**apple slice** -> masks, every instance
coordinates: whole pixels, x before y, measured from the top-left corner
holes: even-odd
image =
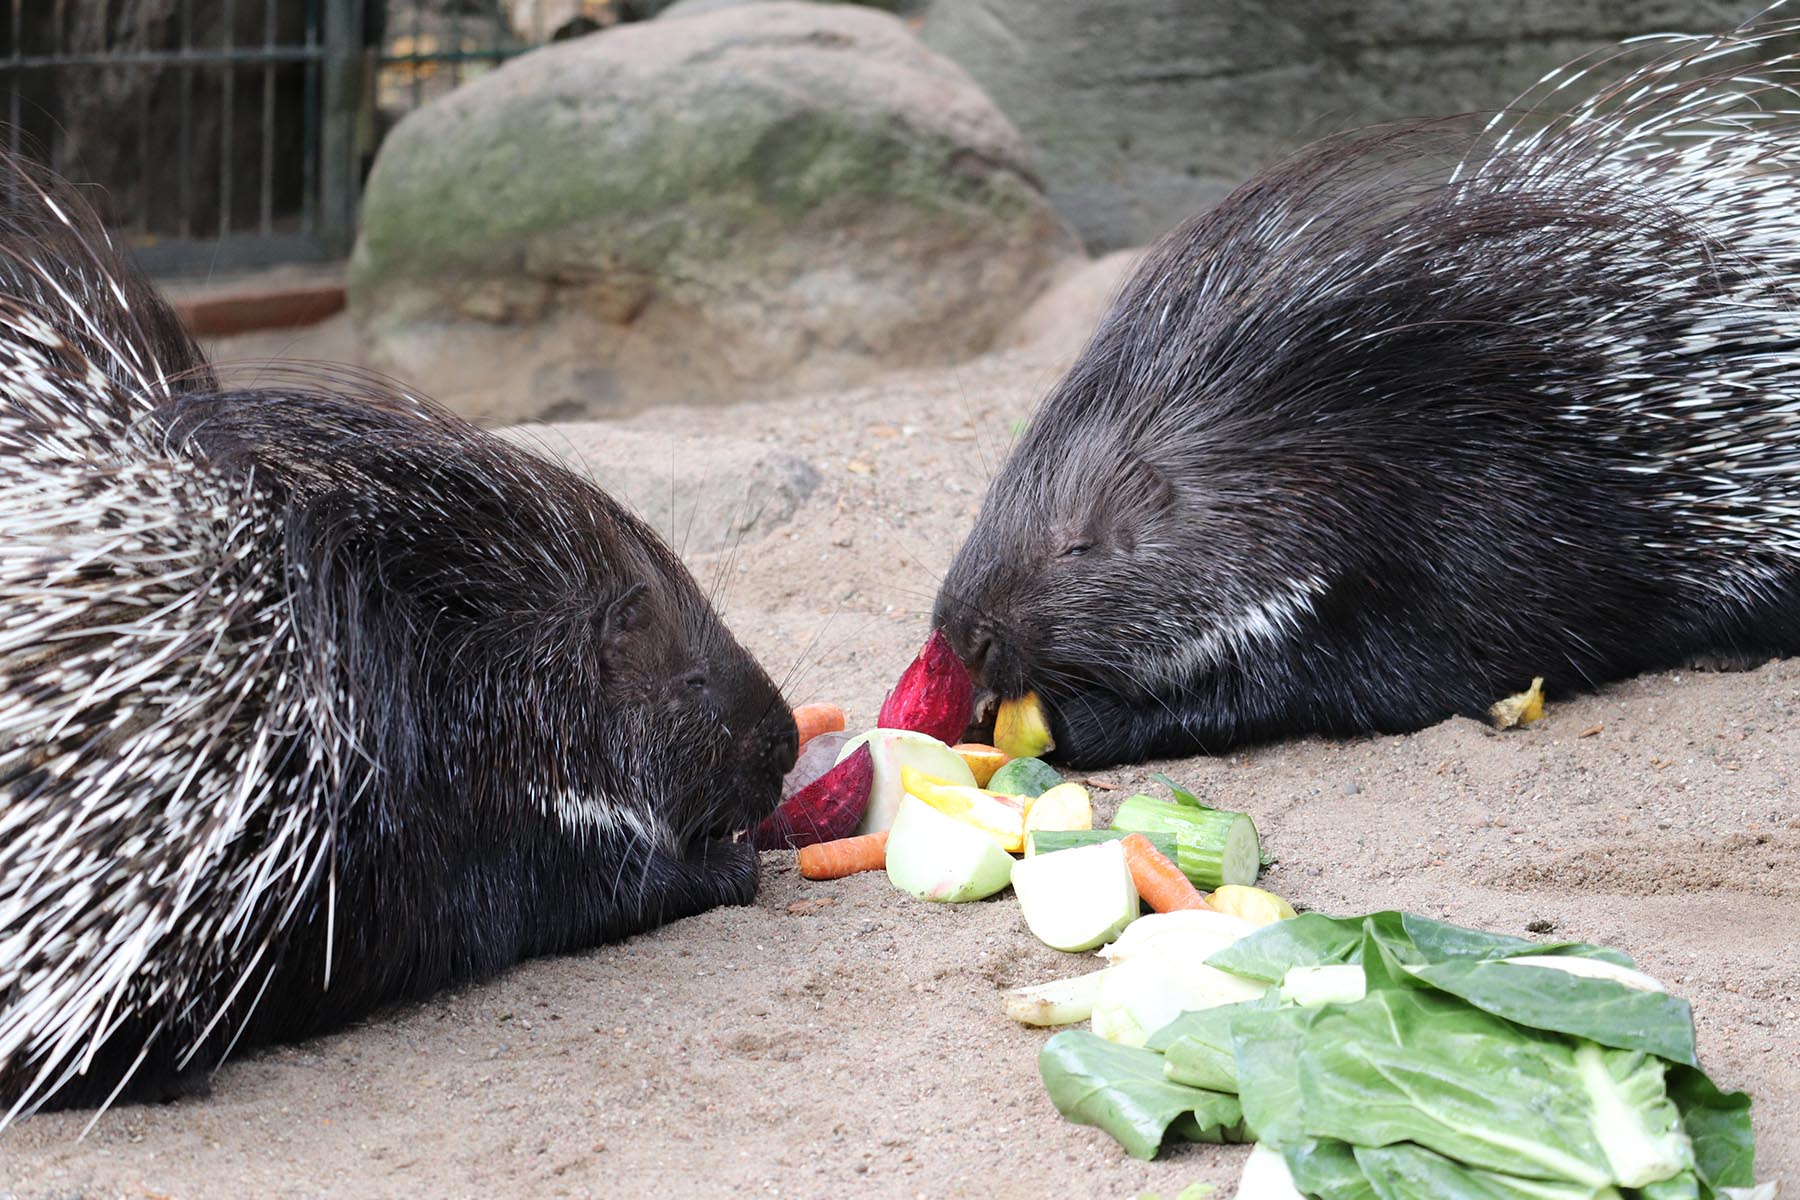
[[[1028,834],[1033,831],[1079,831],[1092,829],[1093,819],[1091,799],[1087,789],[1078,783],[1067,782],[1048,789],[1036,797],[1026,799],[1025,829]]]
[[[1025,809],[1016,798],[999,796],[975,787],[952,784],[932,777],[912,766],[903,766],[901,770],[902,786],[907,793],[918,797],[944,813],[984,831],[994,838],[1003,850],[1013,853],[1023,852]]]
[[[979,743],[959,743],[952,747],[964,760],[974,775],[977,786],[987,788],[995,773],[1009,761],[1009,757],[996,747]]]
[[[854,754],[860,746],[868,745],[872,755],[874,772],[869,804],[855,833],[876,833],[890,828],[905,792],[900,773],[901,766],[913,766],[930,776],[955,784],[974,786],[974,776],[960,755],[942,741],[915,731],[877,728],[848,741],[838,755],[840,762]]]
[[[1012,881],[1026,922],[1033,934],[1052,948],[1072,952],[1092,949],[1112,940],[1138,916],[1139,900],[1120,841],[1111,841],[1025,858],[1014,864]]]
[[[958,902],[977,900],[1001,891],[1009,882],[1015,861],[987,834],[941,812],[914,795],[905,795],[901,800],[887,841],[886,868],[889,880],[897,888],[927,901]]]
[[[1034,691],[1021,697],[1004,700],[998,706],[995,723],[994,746],[1015,758],[1038,757],[1054,748],[1055,743],[1049,728],[1047,714]]]

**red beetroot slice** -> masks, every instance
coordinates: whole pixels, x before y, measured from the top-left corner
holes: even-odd
[[[840,763],[788,799],[758,825],[751,838],[758,850],[797,848],[849,836],[859,824],[869,804],[874,776],[872,752],[866,743]]]
[[[924,733],[950,745],[961,740],[973,713],[973,685],[967,670],[940,629],[933,631],[923,648],[883,703],[877,722],[880,728],[909,730]]]

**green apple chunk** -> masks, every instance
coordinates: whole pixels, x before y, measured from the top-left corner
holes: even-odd
[[[986,832],[948,816],[915,796],[903,795],[893,821],[886,850],[886,871],[894,886],[924,900],[949,902],[976,901],[1004,889],[1010,881],[1015,862]]]
[[[901,767],[910,766],[944,783],[976,787],[974,776],[964,759],[949,746],[929,735],[912,731],[877,728],[849,740],[839,753],[839,763],[866,742],[871,749],[874,771],[869,803],[856,834],[880,833],[893,825],[905,791],[901,779]]]
[[[1139,897],[1131,876],[1121,841],[1108,841],[1026,858],[1013,865],[1013,884],[1026,922],[1033,934],[1050,947],[1069,952],[1088,950],[1114,939],[1139,913]]]

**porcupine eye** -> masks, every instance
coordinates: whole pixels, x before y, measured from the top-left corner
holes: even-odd
[[[1089,553],[1093,548],[1092,542],[1084,539],[1065,542],[1055,557],[1064,560],[1080,558]]]

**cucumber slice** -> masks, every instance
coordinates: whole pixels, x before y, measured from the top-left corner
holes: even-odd
[[[1260,843],[1252,820],[1244,814],[1209,812],[1201,814],[1207,823],[1190,831],[1177,834],[1177,863],[1197,888],[1209,890],[1225,885],[1253,885],[1260,873],[1261,853]]]
[[[1173,835],[1178,845],[1174,859],[1195,886],[1208,891],[1224,884],[1253,885],[1261,868],[1261,845],[1252,820],[1246,814],[1160,801],[1142,794],[1127,797],[1114,816],[1111,828],[1128,832]]]
[[[1076,847],[1123,839],[1129,831],[1118,829],[1076,830],[1065,831],[1039,830],[1029,831],[1026,836],[1026,855],[1051,853]],[[1144,834],[1156,849],[1172,861],[1176,861],[1177,851],[1176,838],[1172,835],[1156,833]]]
[[[987,789],[996,793],[1029,796],[1036,796],[1062,783],[1059,773],[1042,759],[1029,757],[1012,759],[995,771],[986,785]]]

